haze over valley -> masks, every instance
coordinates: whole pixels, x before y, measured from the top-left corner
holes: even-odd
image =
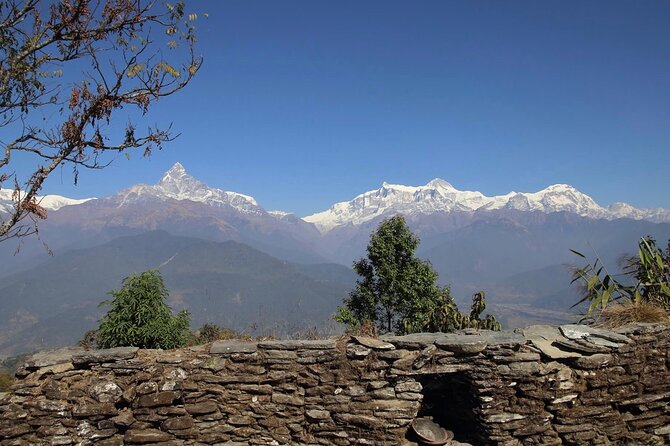
[[[670,238],[670,212],[663,209],[638,209],[621,202],[603,206],[568,184],[551,185],[532,193],[513,192],[491,198],[477,191],[461,191],[443,179],[435,179],[422,186],[387,184],[304,218],[279,210],[266,210],[250,195],[213,188],[188,174],[178,162],[155,185],[139,184],[105,197],[73,200],[57,196],[45,196],[39,204],[48,210],[48,219],[40,223],[40,237],[21,240],[20,252],[16,256],[17,242],[0,243],[0,355],[6,356],[46,347],[76,343],[86,330],[94,328],[104,309],[97,306],[111,289],[118,289],[124,276],[155,267],[164,275],[173,309],[187,308],[192,314],[192,327],[213,323],[254,334],[293,336],[313,327],[334,333],[340,330],[331,317],[357,279],[350,264],[363,255],[370,235],[382,219],[401,213],[421,239],[419,256],[431,261],[443,284],[449,284],[459,303],[467,309],[471,293],[484,289],[490,309],[507,327],[575,319],[569,308],[577,299],[579,290],[570,287],[569,263],[579,262],[569,248],[598,256],[611,265],[635,247],[640,235],[652,235],[662,242]],[[8,190],[0,190],[0,212],[6,212],[12,204]],[[49,257],[43,243],[54,253]]]

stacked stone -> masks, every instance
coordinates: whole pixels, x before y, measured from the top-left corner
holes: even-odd
[[[576,325],[556,327],[533,326],[515,333],[468,330],[455,334],[427,333],[377,339],[357,336],[338,340],[245,342],[219,341],[207,346],[171,351],[139,350],[132,348],[87,351],[68,349],[34,355],[19,372],[20,379],[10,393],[0,394],[0,445],[97,445],[104,446],[152,444],[178,445],[297,444],[348,445],[386,445],[408,443],[411,422],[419,416],[445,417],[429,405],[443,398],[456,410],[449,429],[462,431],[455,440],[497,445],[622,444],[670,444],[670,327],[661,325],[637,325],[614,332]]]

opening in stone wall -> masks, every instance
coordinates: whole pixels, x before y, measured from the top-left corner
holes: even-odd
[[[469,379],[465,373],[455,373],[422,375],[414,378],[423,385],[423,400],[417,417],[428,417],[443,428],[454,433],[453,440],[478,445],[483,444],[483,437],[482,429],[476,419],[475,410],[479,405]]]

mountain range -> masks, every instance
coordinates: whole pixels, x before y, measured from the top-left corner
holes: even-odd
[[[465,305],[472,292],[484,289],[494,310],[508,326],[540,321],[569,320],[568,308],[576,300],[577,290],[569,287],[570,274],[565,264],[579,260],[568,249],[576,249],[615,265],[621,255],[633,251],[640,236],[651,235],[660,240],[670,239],[670,211],[662,209],[638,209],[622,202],[604,207],[570,185],[556,184],[534,193],[511,193],[490,197],[476,191],[460,191],[446,181],[437,178],[420,187],[384,183],[379,189],[362,193],[351,200],[335,204],[327,210],[302,218],[288,212],[264,210],[252,196],[209,187],[188,174],[178,162],[154,185],[139,184],[107,197],[78,200],[46,195],[39,204],[48,210],[48,219],[40,224],[40,238],[23,239],[18,256],[13,242],[0,243],[0,314],[8,314],[0,339],[8,349],[12,344],[13,334],[25,330],[36,334],[36,328],[11,322],[28,320],[37,325],[57,313],[36,311],[46,301],[69,302],[94,287],[85,277],[95,277],[102,288],[88,295],[88,305],[99,302],[103,287],[107,291],[119,285],[122,274],[163,264],[172,250],[155,249],[165,255],[141,262],[128,262],[125,269],[104,268],[105,262],[113,264],[121,259],[145,258],[146,250],[134,254],[132,240],[150,231],[175,244],[171,237],[186,239],[204,253],[208,244],[221,249],[220,243],[233,242],[273,259],[277,265],[288,262],[293,270],[277,269],[287,283],[297,283],[288,277],[296,271],[307,277],[316,271],[335,288],[325,292],[323,301],[311,294],[310,300],[323,306],[323,310],[303,319],[317,326],[325,321],[354,281],[348,266],[363,254],[371,233],[382,219],[399,213],[404,214],[411,229],[421,237],[419,256],[430,259],[444,284],[450,284],[456,298]],[[286,303],[275,291],[282,288],[260,279],[264,273],[256,272],[234,282],[242,289],[250,289],[262,282],[264,300],[243,299],[239,305],[248,307],[229,320],[220,311],[221,324],[258,324],[258,306],[271,309],[274,301]],[[207,288],[207,294],[213,301],[230,299],[220,275],[213,279],[206,263],[197,262],[194,254],[188,262],[194,267],[179,269],[195,277],[207,277],[218,285]],[[66,279],[61,287],[50,287],[56,276],[49,272],[68,258],[73,271],[85,264],[96,265],[96,272],[89,271],[79,280],[73,272],[60,272]],[[167,283],[180,287],[184,280],[170,264],[184,262],[184,255],[163,266]],[[0,190],[0,214],[11,209],[13,190]],[[177,305],[185,305],[197,316],[201,302],[191,293],[188,298]],[[16,299],[30,302],[34,307],[17,309],[11,302]],[[31,300],[18,292],[30,288]],[[111,249],[123,240],[124,251]],[[204,293],[203,288],[193,287],[194,293]],[[44,243],[54,255],[48,256]],[[87,258],[74,255],[86,252]]]

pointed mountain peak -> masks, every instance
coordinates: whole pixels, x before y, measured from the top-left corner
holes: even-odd
[[[177,173],[181,174],[186,173],[186,171],[184,167],[181,163],[177,162],[165,173]]]
[[[181,163],[177,162],[165,173],[158,184],[170,183],[168,182],[174,182],[179,179],[184,177],[191,178],[187,173],[184,167]]]
[[[455,190],[455,189],[452,184],[440,178],[435,178],[426,184],[427,187],[434,188],[450,189]]]

